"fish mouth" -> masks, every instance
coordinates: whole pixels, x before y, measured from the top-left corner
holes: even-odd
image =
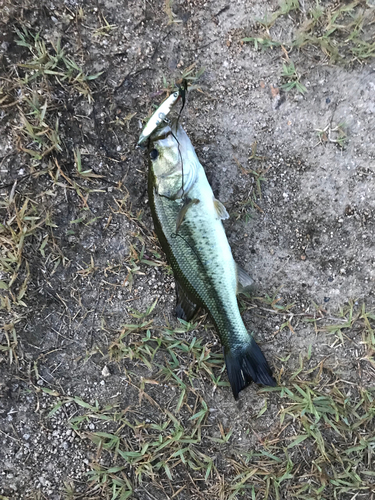
[[[169,123],[166,122],[158,126],[149,137],[149,142],[150,146],[157,141],[165,139],[170,136],[176,135],[176,123],[174,123],[170,121],[167,122]]]
[[[174,119],[159,125],[155,130],[150,136],[148,140],[148,145],[149,149],[153,149],[155,143],[162,141],[166,147],[178,147],[182,151],[187,148],[186,140],[187,136],[185,132],[179,122],[178,118]],[[188,141],[190,145],[190,141],[188,140]]]
[[[164,119],[162,123],[157,126],[152,132],[151,134],[146,137],[142,133],[138,141],[136,148],[139,148],[143,150],[148,149],[152,149],[152,145],[159,140],[164,139],[171,135],[175,134],[174,129],[176,132],[176,127],[174,126],[174,122],[168,119]]]

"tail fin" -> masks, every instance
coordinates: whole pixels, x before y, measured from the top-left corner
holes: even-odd
[[[254,339],[250,338],[250,343],[241,348],[229,350],[225,352],[225,361],[229,380],[233,393],[234,397],[237,401],[239,392],[249,385],[251,381],[264,385],[271,386],[276,386],[276,382],[272,375],[272,372],[261,350]]]

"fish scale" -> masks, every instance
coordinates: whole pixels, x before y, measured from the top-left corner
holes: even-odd
[[[204,171],[186,134],[181,126],[164,125],[163,129],[150,136],[150,158],[148,191],[155,229],[162,247],[173,270],[180,292],[186,295],[191,303],[206,309],[216,328],[223,346],[227,370],[234,397],[252,380],[265,385],[275,385],[270,368],[259,347],[247,331],[239,311],[236,294],[238,286],[237,270],[221,219],[226,212],[224,207],[215,198]],[[182,221],[176,233],[176,221],[181,219],[180,211],[184,209]]]

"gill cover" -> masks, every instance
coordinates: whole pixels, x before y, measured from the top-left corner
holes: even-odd
[[[151,157],[151,165],[156,181],[156,191],[159,195],[175,200],[185,198],[196,181],[200,164],[189,138],[181,126],[176,123],[166,126],[158,132],[158,137],[152,140],[151,148],[157,150],[158,154],[154,160]]]

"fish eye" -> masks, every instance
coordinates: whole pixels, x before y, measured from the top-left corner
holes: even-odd
[[[179,93],[178,91],[173,94],[173,95],[176,99],[178,97]]]
[[[151,160],[155,160],[158,156],[159,154],[157,150],[158,149],[152,149],[150,152],[150,156]]]

